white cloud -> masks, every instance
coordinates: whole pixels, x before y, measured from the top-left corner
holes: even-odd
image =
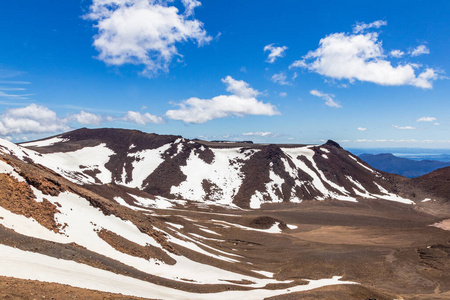
[[[410,52],[411,56],[418,56],[424,54],[429,54],[430,52],[426,45],[420,45]]]
[[[368,129],[363,127],[358,127],[357,130],[361,131],[365,131]]]
[[[416,120],[418,122],[432,122],[438,120],[434,117],[422,117]]]
[[[382,42],[378,40],[378,34],[374,32],[370,33],[360,34],[337,33],[331,34],[320,40],[317,50],[311,51],[300,60],[298,60],[291,64],[290,68],[300,67],[330,78],[342,80],[346,79],[352,82],[356,80],[375,83],[375,84],[391,86],[410,85],[426,89],[432,88],[432,81],[438,79],[437,71],[431,68],[427,68],[417,75],[414,71],[420,67],[416,64],[410,63],[394,66],[387,60],[382,46]]]
[[[390,55],[394,57],[399,58],[403,57],[405,53],[403,51],[396,49],[397,50],[392,50],[390,51]]]
[[[211,99],[201,99],[194,97],[188,99],[178,104],[179,109],[175,110],[170,110],[166,112],[166,116],[171,119],[177,120],[181,120],[188,123],[203,123],[214,119],[232,116],[242,116],[247,114],[252,115],[266,115],[270,116],[280,114],[276,107],[269,103],[264,103],[254,98],[260,93],[256,90],[250,87],[246,82],[233,79],[230,75],[221,81],[227,85],[226,90],[233,95],[222,95],[214,97]]]
[[[6,110],[0,114],[0,135],[4,135],[26,133],[38,133],[62,131],[69,129],[65,124],[64,120],[58,118],[55,112],[45,107],[34,104],[31,104],[25,107]]]
[[[258,136],[265,137],[270,136],[274,136],[276,135],[271,132],[249,132],[245,133],[242,133],[243,136]]]
[[[195,7],[201,6],[201,2],[196,0],[182,0],[182,2],[185,8],[185,15],[189,16],[193,14]]]
[[[26,85],[31,84],[31,82],[23,81],[18,81],[4,80],[0,80],[0,84],[13,84]]]
[[[281,97],[286,97],[287,95],[287,93],[285,92],[280,92],[279,95]]]
[[[232,94],[243,98],[250,98],[255,97],[260,94],[260,92],[252,88],[251,88],[249,84],[242,80],[236,80],[231,77],[232,76],[227,76],[227,77],[221,80],[221,81],[227,85],[227,86],[226,90]]]
[[[414,130],[418,128],[411,126],[402,126],[394,125],[392,126],[400,130]]]
[[[148,123],[164,123],[164,119],[160,117],[155,115],[151,115],[150,113],[143,113],[132,111],[128,111],[124,117],[123,120],[130,122],[133,122],[142,125],[144,125]]]
[[[281,85],[287,85],[290,83],[288,82],[287,81],[287,77],[285,73],[283,72],[279,72],[281,73],[274,74],[271,78],[272,81]]]
[[[385,26],[387,25],[387,21],[379,20],[376,21],[368,24],[362,22],[357,24],[353,26],[353,32],[355,33],[359,33],[363,32],[368,29],[373,28],[380,28],[381,26]]]
[[[324,103],[328,106],[337,108],[341,108],[342,106],[333,100],[334,96],[335,95],[323,93],[317,90],[312,90],[311,89],[310,94],[321,98],[327,102]]]
[[[203,23],[192,17],[193,9],[201,4],[197,0],[182,0],[186,12],[182,15],[175,6],[167,5],[172,1],[156,0],[93,0],[90,11],[84,18],[94,21],[98,31],[93,44],[99,53],[98,58],[108,64],[118,66],[126,64],[144,65],[143,75],[152,76],[160,71],[167,72],[170,64],[175,56],[183,57],[178,53],[177,44],[191,40],[201,45],[209,42],[211,38],[203,28]]]
[[[433,124],[433,125],[438,126],[441,124],[437,122],[436,122],[434,123]]]
[[[81,111],[80,113],[72,115],[69,118],[68,116],[68,121],[70,121],[72,120],[77,122],[81,124],[88,125],[98,125],[101,123],[102,119],[102,117],[101,116],[90,113],[89,112]]]
[[[282,57],[285,55],[285,51],[289,48],[285,46],[277,47],[276,48],[272,42],[272,44],[266,45],[264,48],[264,52],[268,51],[270,52],[267,59],[266,58],[266,62],[270,63],[274,63],[277,58]]]

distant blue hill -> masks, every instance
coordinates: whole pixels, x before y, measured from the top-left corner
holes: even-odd
[[[382,171],[401,175],[410,178],[421,176],[431,172],[437,169],[445,167],[450,166],[450,162],[446,162],[431,160],[420,160],[420,161],[409,159],[397,157],[390,153],[372,154],[363,153],[359,157],[373,167]]]

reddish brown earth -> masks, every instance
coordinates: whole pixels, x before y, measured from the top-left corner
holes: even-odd
[[[19,279],[0,276],[0,299],[11,300],[15,300],[28,299],[32,300],[51,299],[83,299],[96,300],[105,299],[124,300],[129,299],[131,300],[144,299],[140,298],[134,297],[85,289],[77,288],[66,285],[29,280]]]
[[[58,233],[59,231],[60,224],[57,224],[54,218],[55,213],[59,212],[56,206],[45,199],[41,202],[37,202],[35,199],[35,195],[27,183],[21,182],[7,174],[0,174],[0,206],[16,214],[24,215],[26,217],[30,217],[36,220],[40,224],[46,228]]]

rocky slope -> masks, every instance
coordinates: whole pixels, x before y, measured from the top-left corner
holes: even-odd
[[[415,299],[444,299],[450,291],[449,267],[450,233],[443,224],[450,216],[444,195],[437,196],[410,179],[381,172],[373,169],[331,141],[321,146],[301,145],[265,145],[187,140],[177,136],[162,136],[135,131],[106,129],[92,130],[84,129],[19,146],[0,139],[0,286],[5,297],[63,297],[69,295],[98,298],[137,297],[160,299],[260,299],[274,297],[278,299],[325,298],[334,294],[339,299]],[[447,182],[441,173],[423,180],[424,185],[436,187]]]

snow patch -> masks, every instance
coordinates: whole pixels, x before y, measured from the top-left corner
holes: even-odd
[[[60,137],[54,137],[52,138],[39,141],[34,141],[20,144],[21,146],[30,147],[41,147],[50,146],[55,144],[69,141],[69,139],[65,139]]]
[[[101,144],[93,147],[85,147],[79,150],[70,152],[42,154],[42,157],[38,157],[35,161],[59,173],[68,179],[76,183],[83,184],[96,184],[94,178],[81,173],[86,170],[99,172],[95,176],[103,184],[111,183],[112,176],[110,171],[104,165],[109,161],[110,157],[115,154],[112,150],[107,147],[105,143]]]
[[[126,182],[126,178],[122,178],[122,182],[123,182],[125,186],[136,188],[143,188],[143,181],[153,173],[154,171],[164,160],[162,157],[163,153],[170,148],[171,144],[166,144],[156,149],[148,149],[133,153],[128,154],[128,158],[129,157],[133,159],[132,166],[132,179],[130,182]],[[125,172],[123,172],[123,177],[125,176]]]

